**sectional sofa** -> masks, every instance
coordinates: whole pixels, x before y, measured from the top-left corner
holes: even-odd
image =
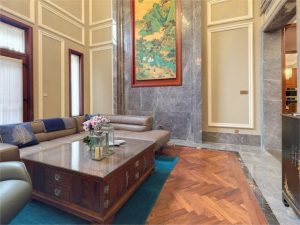
[[[0,200],[0,220],[1,224],[6,224],[18,213],[30,198],[31,192],[31,181],[24,164],[21,162],[15,162],[22,160],[22,157],[37,152],[43,151],[50,148],[82,139],[86,136],[82,125],[85,120],[86,116],[80,116],[57,119],[64,122],[63,126],[54,127],[54,131],[47,128],[46,123],[51,125],[51,120],[39,120],[24,124],[24,128],[19,128],[19,126],[0,126]],[[170,140],[170,132],[165,130],[152,130],[153,122],[152,117],[113,115],[106,115],[110,120],[115,129],[115,137],[121,139],[125,138],[145,140],[151,141],[155,143],[155,151],[160,149]],[[8,135],[10,140],[15,140],[16,134],[10,135],[9,131],[18,133],[15,128],[19,129],[29,129],[33,138],[27,135],[21,135],[21,137],[30,141],[30,146],[24,145],[18,146],[5,143],[1,143]]]
[[[26,155],[27,155],[66,143],[82,139],[86,136],[82,125],[85,120],[86,116],[80,116],[76,117],[72,117],[62,118],[65,124],[64,129],[47,132],[43,120],[39,120],[31,122],[30,123],[32,130],[36,138],[38,143],[31,146],[19,148],[16,146],[5,143],[0,143],[0,161],[17,161]],[[151,141],[155,143],[155,151],[160,149],[170,140],[170,132],[165,130],[152,130],[153,122],[153,118],[146,116],[135,116],[113,115],[104,115],[109,118],[115,129],[115,137],[119,139],[127,138],[145,140]]]

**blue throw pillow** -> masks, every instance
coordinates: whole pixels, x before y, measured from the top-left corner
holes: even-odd
[[[2,125],[0,127],[0,135],[3,143],[5,143],[15,145],[21,148],[33,145],[39,144],[39,142],[34,134],[30,123],[22,123],[22,124]]]
[[[95,116],[100,116],[100,114],[85,114],[85,119],[86,121],[91,119]]]
[[[64,119],[58,118],[51,118],[49,119],[44,119],[42,120],[44,124],[45,128],[45,132],[52,132],[56,131],[65,130],[65,124],[63,120]]]

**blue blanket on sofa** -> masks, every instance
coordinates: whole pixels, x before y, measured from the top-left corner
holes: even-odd
[[[44,119],[42,120],[44,124],[45,128],[45,132],[52,132],[56,131],[65,130],[65,125],[63,119],[59,118],[53,118],[49,119]]]

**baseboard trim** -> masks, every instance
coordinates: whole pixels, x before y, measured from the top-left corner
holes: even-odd
[[[209,132],[203,131],[202,136],[202,140],[206,142],[218,143],[222,143],[240,145],[260,146],[261,146],[261,139],[260,135],[237,134],[227,133]]]

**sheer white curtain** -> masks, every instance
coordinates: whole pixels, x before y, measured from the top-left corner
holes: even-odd
[[[23,98],[22,87],[23,83],[22,76],[22,61],[16,59],[0,56],[0,125],[3,124],[18,123],[23,121]]]
[[[71,57],[71,100],[72,98],[71,104],[72,112],[72,116],[78,116],[80,113],[80,89],[80,57],[77,55],[72,54]]]
[[[0,48],[8,49],[9,50],[18,52],[25,53],[25,31],[16,27],[12,26],[2,22],[0,22]]]

